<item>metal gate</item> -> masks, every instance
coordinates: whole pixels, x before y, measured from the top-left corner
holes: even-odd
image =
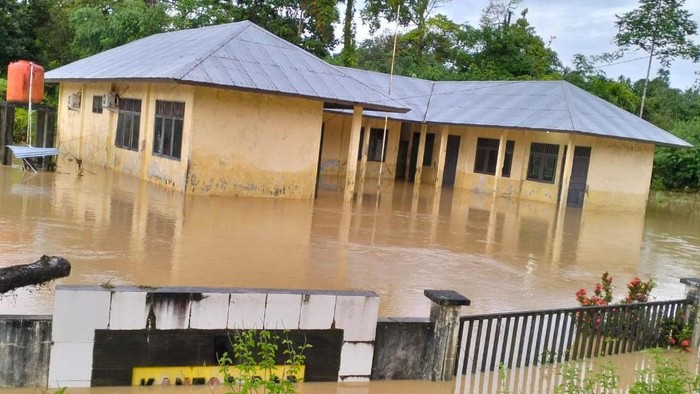
[[[684,323],[689,303],[684,299],[678,300],[595,307],[586,307],[468,316],[461,317],[460,335],[457,370],[461,374],[491,371],[502,368],[522,367],[616,354],[632,352],[664,344],[667,339],[663,337],[667,323],[681,318]]]

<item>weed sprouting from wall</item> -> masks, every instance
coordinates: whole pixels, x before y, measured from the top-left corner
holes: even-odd
[[[297,393],[296,383],[303,380],[303,367],[306,360],[305,351],[313,346],[307,343],[300,345],[295,344],[287,337],[282,337],[267,330],[251,330],[238,331],[231,339],[233,358],[226,352],[219,359],[219,366],[224,379],[223,383],[227,390],[226,394],[293,394]],[[282,366],[277,363],[280,357],[284,360]]]

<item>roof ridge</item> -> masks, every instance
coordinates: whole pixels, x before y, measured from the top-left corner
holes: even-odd
[[[427,119],[427,115],[430,108],[430,104],[432,100],[433,95],[436,84],[437,81],[431,81],[431,85],[430,94],[428,95],[428,99],[426,103],[425,109],[423,112],[423,123],[426,123]]]
[[[560,81],[560,86],[564,95],[564,100],[566,104],[573,131],[581,132],[581,126],[580,122],[578,118],[578,114],[574,112],[572,108],[571,98],[571,93],[568,88],[566,81]],[[561,83],[561,82],[565,82],[566,83]]]
[[[365,82],[355,78],[348,73],[340,69],[342,66],[331,64],[302,48],[254,24],[255,23],[250,22],[251,25],[258,27],[261,31],[286,45],[290,45],[300,50],[302,54],[312,59],[325,65],[330,69],[364,86],[369,89],[378,93],[388,99],[388,101],[384,99],[380,101],[386,101],[389,103],[393,103],[401,105],[405,105],[404,103],[396,99],[394,99],[388,94],[365,83]]]
[[[237,37],[244,31],[254,24],[249,21],[245,20],[243,21],[235,22],[227,24],[222,25],[218,25],[218,27],[225,26],[240,25],[238,24],[246,25],[234,34],[228,37],[226,37],[213,46],[213,49],[209,50],[206,55],[191,62],[181,68],[185,70],[185,71],[176,76],[180,80],[184,79],[189,73],[229,42]]]

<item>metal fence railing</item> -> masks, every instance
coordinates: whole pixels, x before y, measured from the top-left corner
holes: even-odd
[[[666,344],[666,333],[677,319],[685,319],[688,300],[661,301],[631,304],[532,311],[468,316],[461,317],[460,336],[457,369],[461,374],[491,371],[501,368],[516,368],[630,352]]]

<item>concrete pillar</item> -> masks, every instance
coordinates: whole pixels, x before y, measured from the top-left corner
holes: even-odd
[[[345,201],[351,201],[354,194],[356,173],[357,171],[357,160],[359,144],[360,132],[362,121],[363,108],[360,106],[355,106],[353,112],[352,122],[351,124],[347,160],[345,181],[344,198]]]
[[[430,320],[434,325],[433,341],[428,352],[429,362],[428,377],[434,381],[447,381],[452,380],[455,370],[458,345],[458,338],[460,325],[461,307],[470,305],[470,300],[455,291],[449,290],[425,290],[424,294],[433,302],[430,313]]]
[[[360,180],[359,178],[360,186],[360,192],[362,192],[364,188],[364,184],[366,176],[367,165],[368,159],[368,150],[371,131],[370,127],[369,120],[366,120],[363,125],[364,133],[361,146],[362,148],[360,154]]]
[[[507,142],[507,131],[502,131],[500,137],[496,168],[494,183],[493,194],[495,197],[498,193],[498,189],[499,181],[502,176],[502,171],[505,159],[506,148]]]
[[[565,208],[567,204],[569,184],[572,170],[574,154],[575,147],[574,142],[574,136],[570,134],[569,140],[567,146],[567,154],[565,162],[563,168],[562,167],[563,174],[561,177],[561,191],[559,201],[559,208]]]
[[[447,125],[440,125],[438,133],[438,145],[436,161],[436,168],[435,187],[440,188],[442,187],[444,171],[446,155],[446,149],[449,129]]]
[[[697,350],[700,346],[700,313],[698,313],[700,306],[700,279],[696,278],[682,278],[680,282],[686,285],[686,297],[690,303],[689,310],[686,316],[686,323],[693,325],[693,331],[691,343],[691,347]]]
[[[427,131],[427,124],[421,124],[419,143],[416,160],[416,166],[414,180],[414,184],[419,186],[421,184],[421,180],[425,150]]]

